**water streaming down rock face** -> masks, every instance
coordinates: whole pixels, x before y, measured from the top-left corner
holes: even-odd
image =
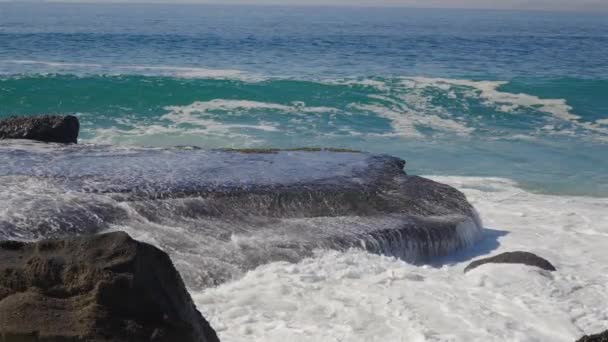
[[[346,249],[356,247],[378,253],[397,256],[411,262],[422,262],[433,256],[444,255],[474,243],[482,233],[481,224],[474,210],[462,193],[448,186],[419,177],[405,175],[403,160],[389,156],[356,152],[323,150],[261,151],[210,151],[188,148],[161,149],[99,146],[64,146],[8,141],[0,143],[0,195],[6,205],[0,208],[0,239],[35,239],[78,234],[92,234],[107,230],[125,230],[136,238],[155,244],[169,253],[190,288],[197,289],[222,283],[262,264],[278,260],[297,261],[312,254],[316,248]]]

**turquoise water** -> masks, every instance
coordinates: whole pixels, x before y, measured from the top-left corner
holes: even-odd
[[[207,6],[32,4],[0,4],[0,115],[76,114],[82,123],[81,140],[86,143],[158,146],[191,145],[211,148],[328,146],[388,153],[407,159],[409,173],[511,178],[533,191],[608,197],[608,21],[604,16],[540,12]]]

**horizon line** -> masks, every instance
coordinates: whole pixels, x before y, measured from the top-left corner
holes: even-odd
[[[208,2],[197,2],[189,0],[181,0],[168,2],[164,0],[155,1],[146,0],[142,1],[118,0],[102,1],[104,0],[0,0],[0,3],[57,4],[126,5],[197,5],[204,6],[208,5],[217,6],[249,6],[262,7],[266,6],[281,7],[295,7],[312,8],[316,7],[331,8],[394,8],[402,9],[455,10],[475,10],[498,11],[543,12],[566,13],[588,13],[601,12],[601,14],[608,12],[608,8],[554,8],[532,7],[528,8],[516,7],[502,7],[464,6],[420,6],[408,4],[368,4],[364,3],[344,4],[302,4],[268,3],[254,3],[242,2],[224,3],[212,1]]]

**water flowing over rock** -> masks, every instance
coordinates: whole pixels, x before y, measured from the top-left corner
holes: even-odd
[[[497,255],[492,257],[476,260],[471,263],[466,267],[464,271],[465,273],[474,269],[482,265],[490,263],[500,263],[521,264],[538,267],[544,270],[551,271],[555,271],[556,269],[549,261],[532,253],[519,251],[514,252],[508,252]]]
[[[136,238],[158,246],[170,254],[189,287],[197,289],[220,284],[260,265],[274,261],[297,261],[314,254],[316,249],[334,249],[363,248],[376,253],[395,256],[416,264],[471,245],[480,238],[482,226],[474,210],[462,193],[451,187],[416,176],[408,176],[403,170],[405,162],[395,157],[349,151],[303,150],[210,151],[187,148],[157,149],[70,145],[60,147],[31,143],[4,145],[0,143],[0,193],[9,209],[0,212],[0,239],[34,239],[80,234],[93,234],[107,230],[124,230]]]
[[[197,310],[180,277],[167,254],[150,245],[135,241],[122,231],[107,234],[27,243],[11,241],[0,242],[0,340],[5,341],[154,341],[215,342],[219,341],[213,329]]]
[[[0,121],[0,139],[26,139],[44,142],[67,143],[77,143],[80,125],[78,119],[74,116],[57,116],[46,115],[42,116],[13,117]]]

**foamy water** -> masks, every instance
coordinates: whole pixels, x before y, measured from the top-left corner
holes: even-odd
[[[587,333],[599,332],[608,328],[608,311],[604,308],[608,299],[608,255],[605,251],[608,241],[608,199],[535,194],[521,189],[512,181],[496,178],[431,177],[461,189],[478,210],[487,228],[484,240],[473,248],[428,266],[414,266],[397,259],[354,250],[343,253],[332,251],[318,251],[316,256],[295,264],[283,262],[268,264],[249,272],[241,279],[201,292],[192,293],[199,308],[218,332],[223,341],[526,341],[572,341]],[[531,251],[550,260],[558,270],[552,273],[524,265],[485,265],[466,274],[463,269],[472,259],[513,250]]]

